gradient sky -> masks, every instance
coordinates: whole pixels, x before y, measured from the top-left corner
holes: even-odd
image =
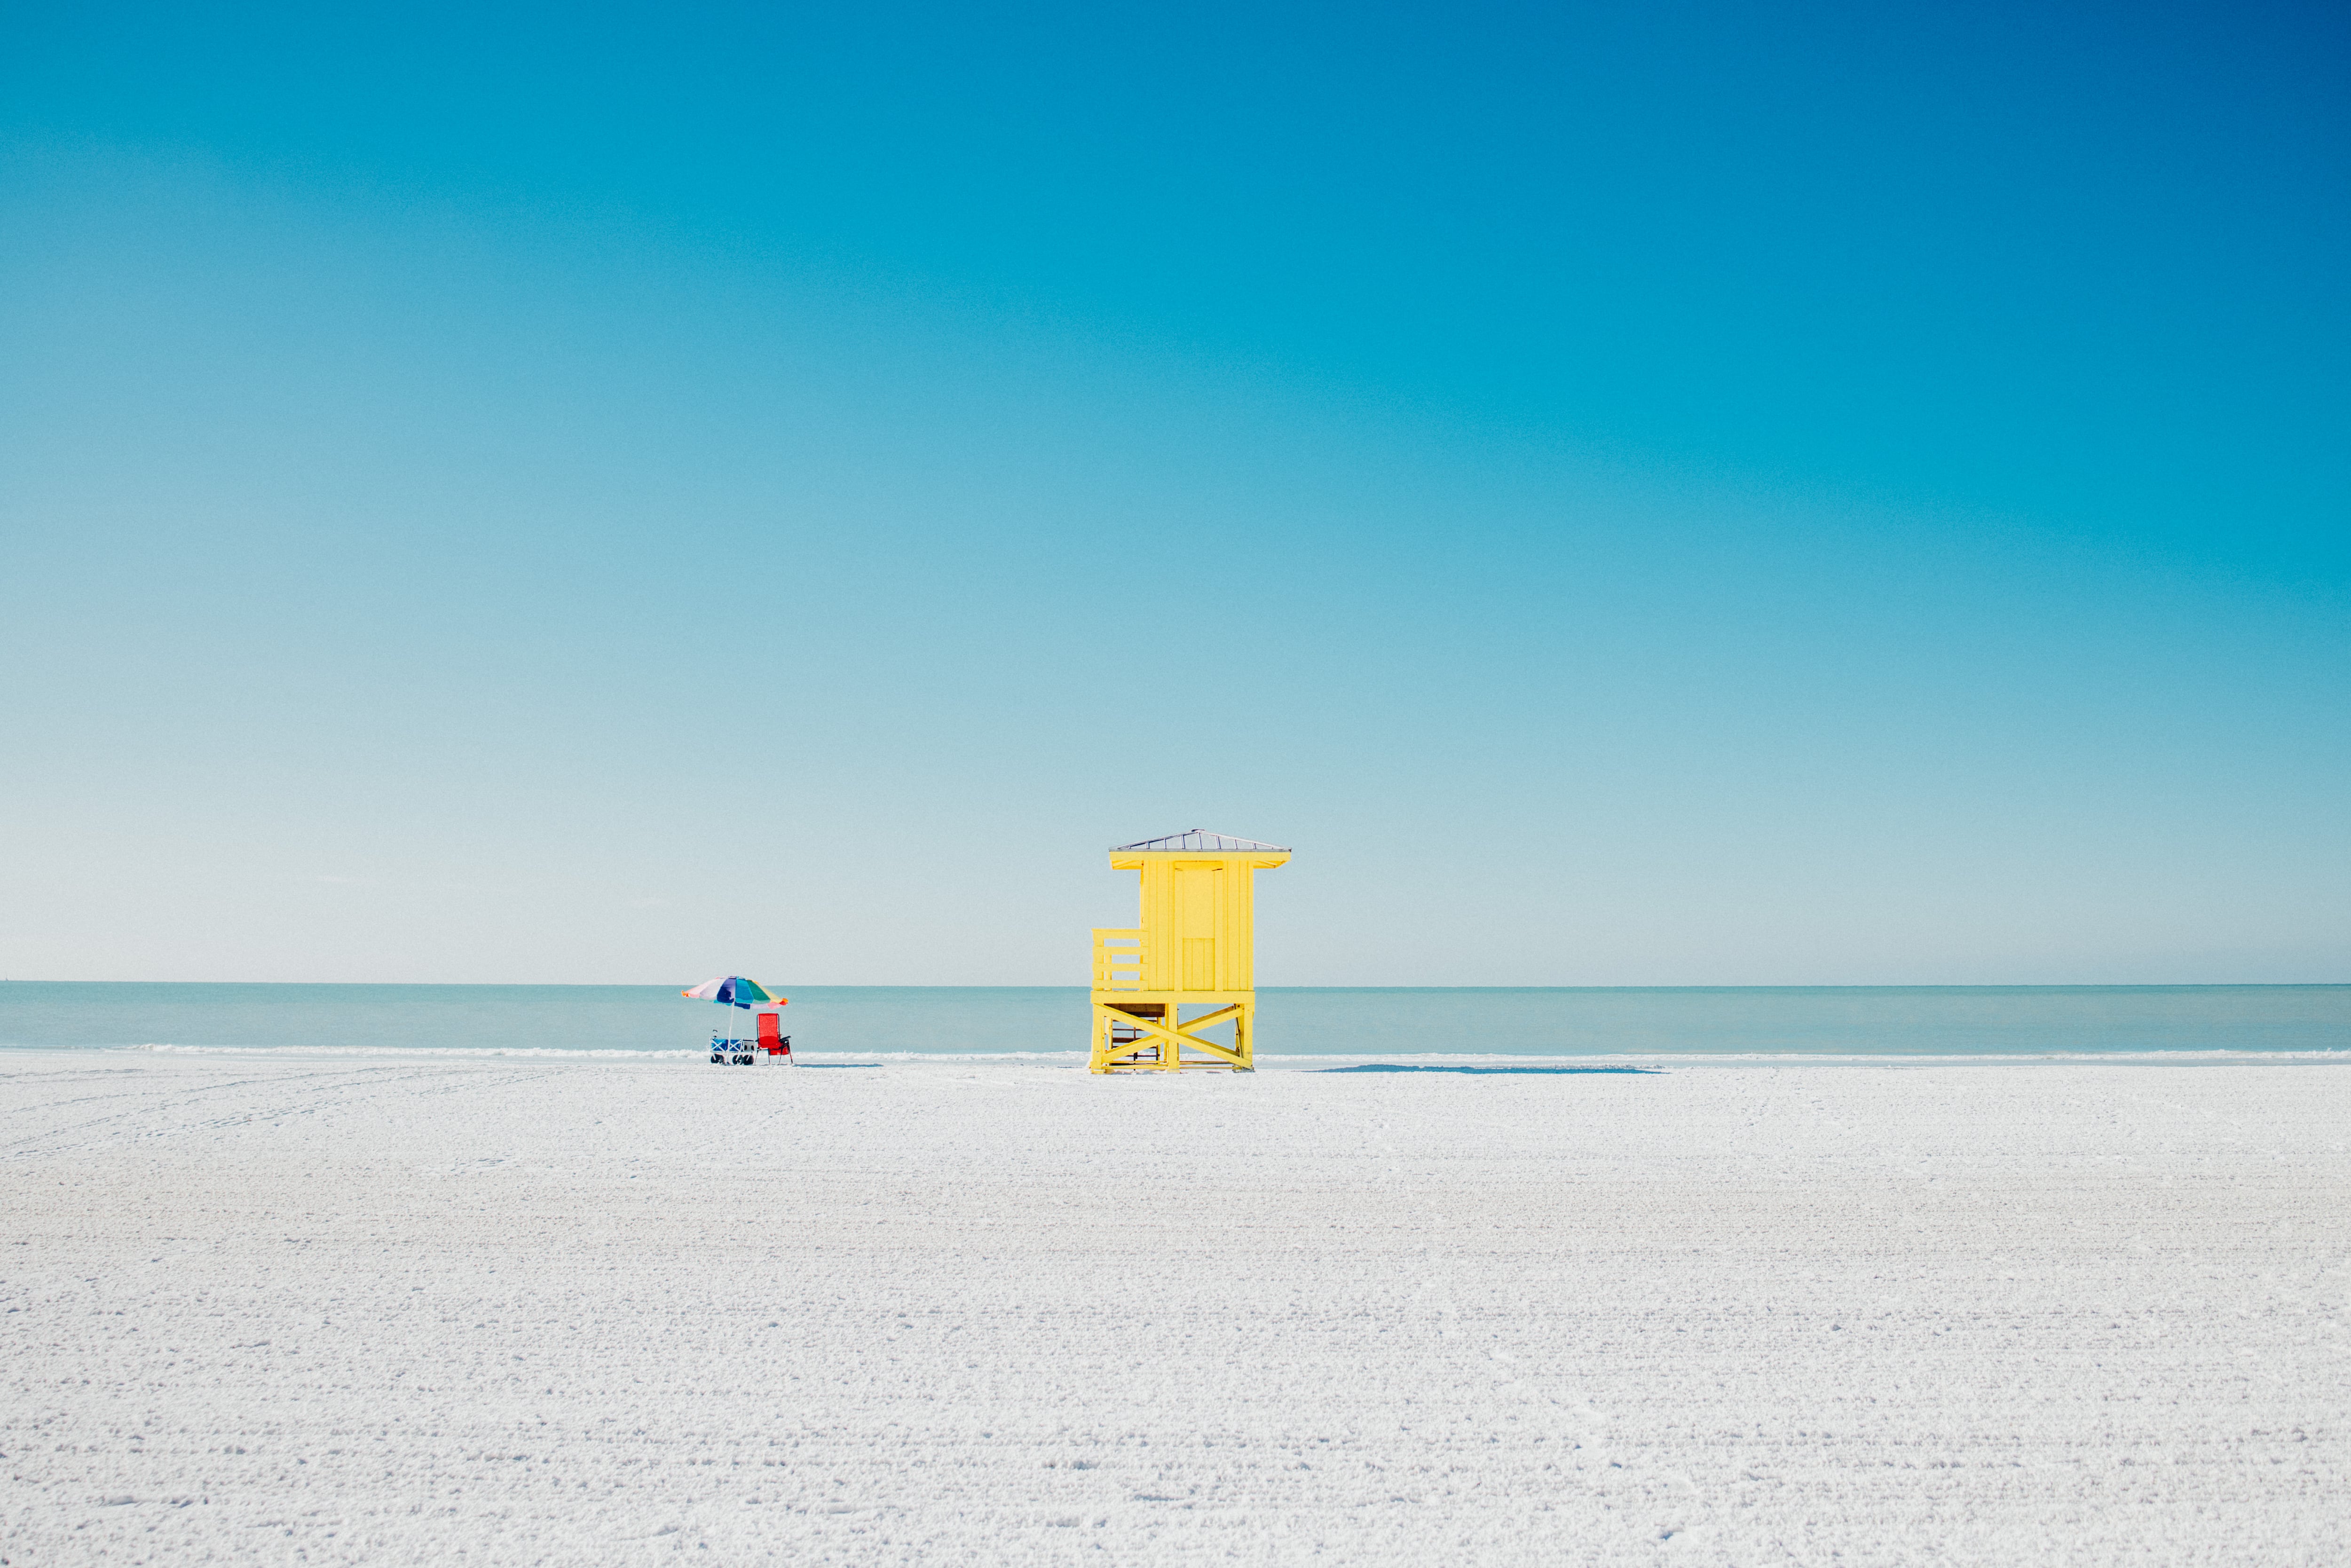
[[[1134,917],[1104,846],[1199,825],[1298,847],[1259,886],[1264,984],[1674,984],[2351,980],[2351,25],[2340,6],[2233,5],[1048,7],[17,5],[0,66],[0,975],[22,978],[687,981],[732,968],[788,983],[1083,983],[1085,927]]]

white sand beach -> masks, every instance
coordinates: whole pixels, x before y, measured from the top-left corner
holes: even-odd
[[[1677,1067],[1644,1077],[1265,1072],[1156,1081],[993,1064],[731,1070],[695,1062],[11,1052],[0,1064],[0,1347],[5,1350],[0,1553],[8,1563],[2326,1563],[2351,1561],[2351,1072],[2322,1065]]]

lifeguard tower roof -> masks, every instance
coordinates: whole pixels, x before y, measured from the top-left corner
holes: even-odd
[[[1111,852],[1243,853],[1256,852],[1291,853],[1290,848],[1195,829],[1175,835],[1113,847]]]

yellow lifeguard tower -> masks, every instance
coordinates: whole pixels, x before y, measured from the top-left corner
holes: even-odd
[[[1092,931],[1092,1071],[1174,1071],[1195,1068],[1253,1071],[1253,873],[1286,863],[1290,849],[1198,830],[1111,849],[1111,868],[1140,872],[1140,926]],[[1230,1047],[1202,1038],[1199,1032],[1229,1022],[1235,1027]],[[1178,1015],[1184,1007],[1205,1007],[1210,1010],[1186,1020]]]

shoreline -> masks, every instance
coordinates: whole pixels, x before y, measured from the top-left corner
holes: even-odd
[[[1261,1052],[1256,1059],[1260,1071],[1337,1071],[1364,1065],[1455,1065],[1682,1068],[1766,1066],[2223,1065],[2231,1064],[2299,1066],[2351,1065],[2351,1051],[2274,1051],[2218,1048],[2019,1052],[1940,1052],[1932,1051],[1741,1052],[1678,1051],[1554,1052],[1429,1051],[1416,1052]],[[377,1058],[667,1063],[699,1063],[707,1053],[703,1048],[571,1049],[551,1047],[196,1045],[154,1044],[74,1046],[0,1045],[0,1061],[39,1056],[81,1059],[93,1054],[153,1058],[268,1060]],[[802,1051],[799,1066],[993,1063],[1059,1068],[1087,1065],[1087,1051]]]

